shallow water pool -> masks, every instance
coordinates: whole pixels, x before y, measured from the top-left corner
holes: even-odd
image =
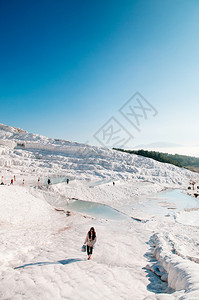
[[[195,198],[184,193],[184,191],[179,189],[169,189],[171,190],[166,190],[150,196],[140,197],[138,202],[135,206],[136,209],[140,209],[142,211],[155,214],[162,214],[182,211],[186,209],[199,208],[199,199]]]
[[[199,208],[199,199],[193,197],[186,194],[181,190],[177,189],[173,190],[167,190],[159,193],[158,196],[158,200],[163,201],[165,201],[172,204],[175,204],[177,210],[181,210],[193,208]]]
[[[69,210],[73,210],[76,211],[97,217],[103,218],[106,219],[123,220],[128,217],[124,214],[109,206],[97,203],[90,202],[88,201],[76,200],[73,200],[69,201],[67,206],[65,207]]]

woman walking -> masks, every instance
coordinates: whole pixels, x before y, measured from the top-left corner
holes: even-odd
[[[91,227],[86,236],[86,238],[84,244],[85,245],[87,245],[87,248],[88,260],[92,259],[91,258],[91,256],[93,251],[93,247],[96,242],[96,233],[94,227]]]

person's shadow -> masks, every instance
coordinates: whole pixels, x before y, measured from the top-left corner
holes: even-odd
[[[62,260],[55,262],[40,262],[25,264],[21,266],[16,267],[13,269],[19,269],[31,266],[42,266],[47,265],[60,264],[65,265],[80,261],[83,261],[83,259],[77,258],[73,259],[68,259]]]

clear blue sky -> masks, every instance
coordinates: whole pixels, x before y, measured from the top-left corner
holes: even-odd
[[[135,138],[130,145],[162,141],[180,144],[198,144],[199,80],[199,0],[143,0],[138,1],[118,0],[85,1],[69,0],[0,0],[0,95],[1,115],[0,122],[12,126],[20,127],[29,131],[45,135],[74,141],[96,143],[92,136],[112,115],[118,120],[131,132],[132,128],[124,118],[119,114],[118,109],[138,90],[158,111],[158,115],[143,122],[141,132],[135,134]]]

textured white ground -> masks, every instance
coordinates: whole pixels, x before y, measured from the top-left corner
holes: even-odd
[[[198,229],[195,222],[188,222],[184,214],[191,213],[192,219],[198,217],[198,211],[185,211],[176,214],[175,219],[170,212],[165,202],[157,204],[157,210],[163,208],[168,210],[167,214],[160,214],[155,211],[146,211],[146,204],[148,200],[142,195],[151,195],[167,187],[178,188],[187,187],[190,179],[198,181],[197,174],[166,164],[162,164],[150,159],[99,148],[62,141],[57,141],[36,135],[26,133],[14,128],[6,128],[2,124],[0,132],[1,143],[0,150],[1,176],[4,176],[5,186],[0,186],[0,299],[130,299],[199,299]],[[68,217],[64,213],[56,211],[54,207],[60,207],[68,198],[74,198],[106,204],[116,208],[141,221],[129,218],[125,220],[113,220],[101,217],[92,217],[85,214],[75,213]],[[92,260],[88,261],[85,254],[80,251],[88,230],[92,225],[96,228],[98,238]],[[71,179],[69,185],[62,183],[53,185],[48,188],[42,185],[38,187],[37,179],[40,175],[43,184],[49,176],[52,179],[67,177]],[[15,174],[17,179],[13,186],[9,185],[10,180]],[[138,208],[137,201],[141,195],[142,201]],[[117,182],[115,186],[111,185],[113,180]],[[22,187],[22,179],[26,180]]]

